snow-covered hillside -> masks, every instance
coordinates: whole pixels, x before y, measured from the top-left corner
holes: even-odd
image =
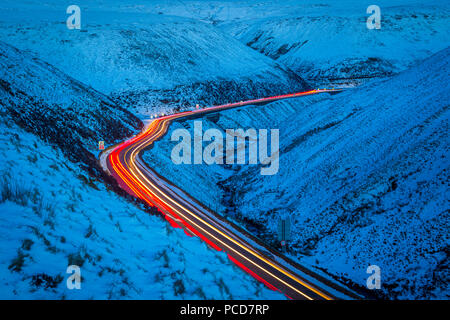
[[[157,168],[162,168],[178,186],[182,186],[197,199],[211,199],[205,203],[256,232],[268,242],[276,243],[277,224],[280,217],[291,217],[293,237],[290,254],[302,263],[315,266],[338,278],[351,280],[355,286],[364,287],[367,279],[366,268],[373,264],[380,266],[382,271],[382,290],[377,294],[393,298],[449,298],[448,275],[448,232],[450,225],[448,191],[449,151],[449,101],[450,47],[412,68],[388,80],[373,82],[362,87],[313,103],[302,98],[263,106],[223,112],[215,119],[204,120],[204,128],[280,128],[280,172],[274,176],[260,176],[258,166],[243,166],[234,168],[192,165],[182,168],[170,162],[170,150],[176,144],[170,141],[170,133],[145,155],[145,160]],[[179,174],[180,171],[195,173],[191,175]],[[203,181],[192,186],[192,175],[195,181]]]
[[[274,1],[254,0],[252,1],[192,1],[174,2],[159,9],[164,13],[195,18],[210,23],[249,46],[290,68],[311,83],[318,84],[333,82],[350,82],[340,78],[380,77],[403,70],[434,53],[450,45],[450,36],[448,32],[448,22],[450,18],[450,3],[444,0],[382,0],[378,1],[332,0],[284,0]],[[366,12],[369,5],[377,4],[381,10],[381,30],[368,30],[365,22],[369,16]]]
[[[107,144],[116,143],[138,131],[142,124],[134,115],[113,103],[109,98],[77,81],[31,54],[23,52],[7,44],[0,42],[0,109],[2,116],[10,115],[12,120],[23,128],[60,147],[71,161],[84,163],[91,173],[95,172],[96,159],[93,151],[98,150],[98,141],[103,140]]]
[[[234,265],[224,253],[209,249],[200,239],[188,237],[181,229],[174,229],[159,215],[150,215],[107,189],[103,183],[93,179],[77,166],[69,162],[61,152],[32,134],[26,132],[11,121],[10,117],[1,115],[0,122],[0,243],[0,299],[218,299],[283,299],[284,295],[270,290]],[[65,283],[70,274],[66,274],[66,268],[72,264],[81,266],[81,290],[68,290]]]
[[[433,2],[411,4],[410,2],[400,1],[377,2],[381,9],[381,30],[369,30],[366,26],[367,17],[366,8],[373,3],[369,1],[340,1],[331,3],[327,6],[319,6],[320,0],[315,5],[305,6],[303,3],[293,7],[289,15],[237,22],[233,22],[223,26],[229,33],[248,45],[303,75],[309,82],[321,84],[331,81],[342,81],[342,78],[358,78],[383,76],[403,70],[432,54],[450,45],[450,37],[448,31],[448,22],[450,18],[450,7],[447,1],[438,1],[436,6]]]
[[[130,110],[145,115],[159,111],[165,111],[174,107],[193,106],[197,103],[203,104],[220,103],[293,91],[301,91],[307,87],[301,78],[280,64],[248,47],[210,24],[193,19],[159,14],[155,11],[144,12],[127,10],[121,1],[109,2],[107,6],[92,0],[81,4],[81,30],[69,30],[65,23],[68,16],[65,12],[67,4],[52,0],[45,5],[40,1],[32,1],[22,5],[8,0],[0,3],[0,39],[21,49],[31,51],[47,62],[60,69],[72,77],[114,98]]]
[[[237,165],[200,165],[186,166],[172,164],[170,158],[172,150],[176,143],[171,141],[171,133],[178,129],[186,129],[193,134],[194,130],[194,121],[183,120],[172,122],[168,133],[160,141],[156,142],[154,148],[146,150],[143,154],[143,160],[158,173],[177,185],[181,189],[186,191],[203,204],[215,211],[229,217],[234,217],[234,210],[223,200],[229,197],[233,197],[233,192],[237,187],[230,186],[231,190],[225,190],[222,182],[244,170],[245,166]],[[211,128],[217,128],[224,132],[227,129],[232,129],[253,127],[258,128],[278,128],[281,121],[288,121],[298,109],[305,108],[330,96],[328,95],[317,95],[296,99],[294,104],[288,100],[282,101],[265,106],[250,106],[208,115],[201,120],[204,132]],[[244,185],[239,184],[238,192],[242,188],[248,188]],[[189,181],[201,181],[201,183],[190,184]],[[210,143],[204,142],[204,147]]]

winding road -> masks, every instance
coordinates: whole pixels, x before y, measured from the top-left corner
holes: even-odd
[[[127,192],[143,200],[150,205],[156,207],[174,227],[181,227],[190,235],[198,236],[207,243],[210,247],[220,251],[224,251],[233,262],[272,289],[280,291],[292,299],[328,299],[351,297],[346,289],[340,290],[339,286],[332,282],[325,283],[320,279],[308,276],[278,255],[272,255],[267,248],[225,221],[193,199],[187,194],[147,167],[139,155],[146,148],[166,133],[171,122],[177,119],[195,116],[201,116],[205,114],[243,106],[263,104],[278,100],[311,95],[327,92],[336,92],[341,90],[334,90],[324,89],[271,97],[211,107],[164,116],[154,119],[142,133],[106,151],[101,155],[102,165],[119,183]]]

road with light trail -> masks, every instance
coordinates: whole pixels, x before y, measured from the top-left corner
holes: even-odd
[[[140,153],[166,133],[171,122],[178,119],[187,118],[244,106],[265,104],[278,100],[312,95],[326,92],[331,93],[342,91],[331,89],[322,89],[258,99],[183,112],[164,116],[154,119],[142,133],[110,149],[104,157],[107,171],[116,178],[121,187],[131,194],[141,199],[150,205],[156,207],[174,227],[181,227],[190,235],[198,236],[212,248],[220,251],[224,251],[233,262],[270,288],[281,292],[291,299],[305,299],[309,300],[324,299],[329,300],[337,298],[330,293],[330,287],[317,281],[308,280],[299,275],[299,271],[276,258],[247,237],[210,211],[148,167],[140,157]]]

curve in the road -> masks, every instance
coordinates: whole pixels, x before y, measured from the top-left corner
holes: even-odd
[[[316,282],[314,284],[302,277],[292,268],[273,257],[268,257],[260,246],[216,216],[192,199],[185,193],[174,186],[145,165],[139,156],[140,152],[166,133],[171,121],[186,117],[199,116],[213,112],[250,105],[264,104],[278,100],[317,94],[327,92],[337,92],[341,90],[322,89],[252,100],[179,113],[165,116],[155,119],[141,134],[110,149],[108,154],[105,158],[107,169],[127,192],[158,208],[172,225],[176,227],[182,227],[189,234],[198,236],[214,249],[226,252],[230,260],[272,289],[280,291],[292,299],[334,299],[335,297],[326,290],[327,286]]]

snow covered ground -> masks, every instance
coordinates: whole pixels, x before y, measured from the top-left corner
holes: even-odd
[[[224,253],[209,249],[200,239],[188,237],[181,229],[173,229],[160,215],[152,216],[107,189],[103,183],[92,178],[77,166],[69,162],[59,150],[15,125],[10,118],[2,115],[0,119],[0,177],[0,299],[217,299],[284,299],[283,295],[270,290],[234,265]],[[69,290],[66,286],[67,277],[66,268],[73,264],[81,266],[81,290]]]
[[[96,158],[93,152],[97,150],[99,141],[105,141],[106,145],[117,143],[126,137],[138,132],[142,125],[138,118],[123,108],[117,105],[110,99],[101,93],[81,83],[33,55],[22,51],[0,41],[0,111],[4,116],[9,115],[14,122],[21,127],[40,136],[44,140],[50,142],[59,147],[71,161],[84,164],[91,174],[99,175],[99,171],[96,165]]]
[[[448,23],[450,16],[450,6],[448,1],[442,0],[425,1],[421,0],[394,0],[366,1],[342,0],[338,1],[322,0],[307,0],[303,1],[289,0],[271,1],[256,0],[252,1],[192,1],[174,2],[159,9],[164,13],[196,18],[215,25],[226,33],[238,39],[243,43],[270,57],[295,71],[309,82],[320,85],[330,82],[344,82],[340,78],[380,77],[403,70],[449,45]],[[366,12],[369,5],[378,5],[381,10],[381,30],[368,30],[365,22],[369,16]]]
[[[216,212],[226,215],[233,212],[228,203],[221,201],[225,197],[232,195],[234,189],[247,188],[238,183],[239,188],[230,186],[231,190],[224,190],[222,183],[218,183],[238,174],[246,167],[239,165],[195,165],[189,166],[172,164],[170,157],[173,148],[178,142],[171,141],[172,132],[179,129],[186,129],[193,134],[194,130],[194,121],[174,121],[170,126],[169,131],[159,142],[143,153],[143,160],[157,172],[201,202]],[[213,128],[218,128],[223,132],[227,129],[236,129],[241,128],[246,129],[250,127],[259,128],[279,128],[279,121],[288,121],[299,108],[303,108],[329,97],[329,95],[320,95],[296,99],[294,104],[288,100],[273,103],[267,106],[250,106],[233,110],[224,111],[206,116],[202,121],[203,131]],[[200,181],[203,183],[188,183],[188,181]],[[203,148],[210,143],[204,142]]]
[[[20,49],[32,51],[41,59],[53,65],[72,77],[116,99],[123,106],[141,115],[165,111],[176,106],[193,106],[197,103],[220,103],[235,99],[241,99],[293,91],[300,91],[307,86],[298,76],[280,64],[248,47],[210,24],[194,19],[160,14],[155,10],[148,11],[132,10],[119,1],[103,4],[96,1],[84,1],[81,5],[81,30],[69,30],[66,26],[66,4],[59,1],[30,1],[23,5],[7,0],[0,3],[0,39]]]
[[[82,30],[69,30],[65,27],[67,5],[56,0],[20,2],[5,0],[0,5],[0,39],[21,49],[29,50],[74,78],[112,97],[122,105],[142,116],[200,104],[217,104],[291,91],[298,91],[306,86],[300,78],[305,78],[314,86],[329,84],[355,84],[367,77],[382,77],[403,70],[449,45],[450,39],[447,29],[450,12],[448,1],[438,0],[429,1],[381,0],[377,2],[382,11],[381,30],[370,30],[366,28],[367,8],[373,2],[348,0],[341,1],[317,0],[296,1],[292,0],[274,1],[253,0],[243,1],[143,1],[138,4],[131,0],[102,2],[85,0],[80,6],[82,11]]]
[[[394,298],[449,298],[448,232],[450,225],[448,191],[449,149],[448,144],[450,49],[445,49],[422,63],[390,79],[372,82],[362,87],[315,102],[300,98],[289,101],[276,102],[264,107],[245,108],[223,112],[215,119],[204,120],[204,128],[215,127],[220,129],[253,128],[279,128],[281,145],[280,172],[274,176],[260,176],[258,166],[227,167],[188,165],[175,165],[170,162],[170,151],[176,142],[170,142],[170,133],[145,154],[145,160],[156,168],[163,168],[164,174],[199,200],[208,199],[205,203],[257,233],[268,242],[276,243],[277,224],[280,217],[291,217],[293,237],[290,254],[302,263],[318,267],[338,278],[351,280],[355,286],[365,287],[367,277],[366,268],[373,264],[380,266],[382,271],[382,289],[379,296]],[[183,126],[191,128],[191,121]],[[190,183],[201,179],[202,183]]]

